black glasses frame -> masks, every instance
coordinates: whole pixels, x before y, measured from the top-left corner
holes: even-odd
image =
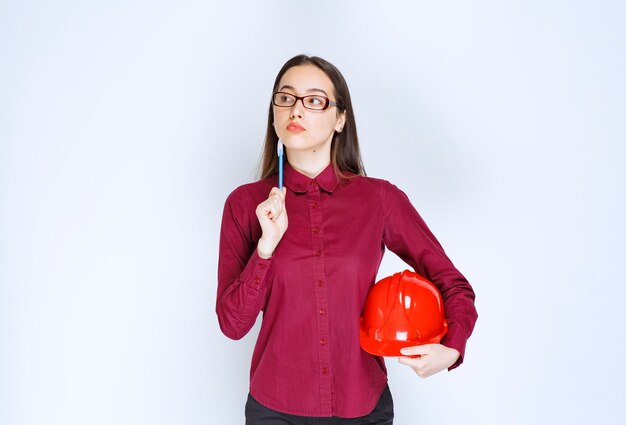
[[[304,108],[308,110],[315,111],[322,111],[327,109],[331,106],[338,106],[337,102],[332,101],[325,96],[321,95],[315,95],[297,96],[291,93],[279,91],[272,94],[272,105],[279,107],[292,107],[300,100]],[[325,104],[322,108],[316,109],[307,107],[304,101],[304,99],[311,97],[321,98],[325,100]],[[275,101],[276,94],[285,94],[295,98],[295,101],[290,105],[277,105]]]

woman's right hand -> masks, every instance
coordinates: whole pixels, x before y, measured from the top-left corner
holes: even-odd
[[[266,259],[272,256],[275,249],[282,238],[288,226],[288,219],[285,204],[286,189],[284,186],[282,191],[275,187],[273,187],[267,199],[258,205],[256,209],[256,214],[262,229],[262,236],[258,242],[257,249],[259,256]]]

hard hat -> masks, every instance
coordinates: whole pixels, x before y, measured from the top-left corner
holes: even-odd
[[[447,331],[448,325],[444,315],[444,309],[442,297],[435,285],[415,272],[407,270],[382,279],[371,288],[367,296],[363,312],[360,321],[360,345],[368,353],[381,356],[400,356],[400,349],[404,347],[433,343],[439,343]]]

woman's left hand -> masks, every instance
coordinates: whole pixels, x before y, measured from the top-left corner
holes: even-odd
[[[409,366],[422,378],[426,378],[443,370],[446,369],[455,363],[460,355],[458,351],[440,344],[425,344],[425,345],[406,347],[401,350],[401,353],[406,356],[420,356],[415,358],[409,357],[399,357],[398,362]]]

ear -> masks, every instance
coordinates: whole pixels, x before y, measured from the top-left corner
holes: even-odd
[[[343,130],[345,124],[346,118],[346,113],[345,111],[341,113],[340,113],[338,117],[337,122],[335,126],[335,131],[339,133]]]

